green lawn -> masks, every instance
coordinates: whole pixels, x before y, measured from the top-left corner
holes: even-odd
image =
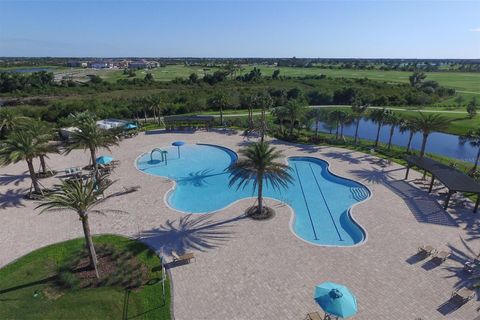
[[[57,264],[61,264],[71,258],[84,247],[84,239],[76,239],[52,245],[35,251],[25,256],[12,264],[0,269],[0,319],[40,319],[46,319],[170,319],[170,298],[169,285],[167,284],[167,299],[165,305],[162,301],[162,286],[157,282],[161,277],[160,262],[153,252],[141,243],[123,237],[111,235],[94,236],[94,244],[107,244],[130,251],[138,260],[146,265],[149,271],[150,282],[136,290],[128,291],[118,287],[107,287],[65,290],[56,288],[53,280]],[[41,293],[36,297],[33,296],[36,291]]]

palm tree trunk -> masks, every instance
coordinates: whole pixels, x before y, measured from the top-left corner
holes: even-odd
[[[27,160],[28,167],[30,176],[32,181],[32,183],[35,193],[40,194],[42,193],[39,185],[37,179],[33,165],[33,164],[32,160]]]
[[[263,175],[259,175],[258,184],[258,212],[260,215],[263,211]]]
[[[147,122],[147,116],[146,109],[143,109],[144,115],[144,124],[148,123]]]
[[[336,125],[336,133],[335,134],[336,140],[338,140],[339,130],[339,124],[337,120]]]
[[[91,155],[92,167],[94,171],[95,177],[97,180],[99,177],[98,166],[96,160],[96,154],[95,149],[90,149]]]
[[[224,108],[220,107],[220,123],[222,127],[223,125],[223,109]]]
[[[45,174],[46,174],[47,170],[46,166],[45,157],[44,155],[40,155],[39,157],[41,165],[42,173]]]
[[[380,132],[382,124],[381,122],[378,123],[377,134],[375,142],[375,148],[378,147]]]
[[[316,121],[315,132],[315,137],[317,140],[318,136],[319,124],[319,121]]]
[[[94,268],[97,279],[99,276],[97,265],[98,262],[90,230],[89,226],[88,217],[85,213],[80,213],[80,219],[81,219],[86,243],[86,247],[88,252],[90,263],[90,267]]]
[[[344,138],[344,133],[343,135],[344,129],[344,125],[343,121],[340,125],[340,137],[342,140],[346,140]]]
[[[387,150],[390,150],[391,149],[392,141],[394,133],[395,126],[393,124],[390,129],[390,132],[388,145]]]
[[[355,136],[354,140],[354,144],[357,144],[358,142],[358,135],[360,120],[360,118],[358,118],[356,123]]]
[[[424,133],[423,135],[423,139],[421,148],[420,157],[423,158],[425,153],[426,145],[428,137],[428,136],[429,135]]]
[[[295,125],[294,119],[291,118],[290,121],[290,137],[293,136],[294,125]]]
[[[478,166],[478,164],[480,157],[480,149],[479,147],[477,154],[475,162],[473,167],[471,171],[474,172],[475,172]]]
[[[406,151],[408,153],[410,152],[411,144],[414,134],[413,130],[412,132],[411,130],[410,133],[409,138]]]

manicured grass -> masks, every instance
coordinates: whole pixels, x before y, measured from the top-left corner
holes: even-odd
[[[170,319],[170,295],[168,282],[166,286],[167,298],[165,305],[162,300],[162,286],[158,281],[161,277],[160,262],[153,252],[143,244],[124,237],[111,235],[94,236],[94,244],[107,244],[122,250],[128,250],[142,263],[148,268],[150,281],[138,289],[128,291],[119,287],[107,287],[79,289],[59,289],[54,282],[57,266],[71,259],[84,248],[84,239],[76,239],[52,245],[35,251],[0,270],[0,319],[41,319],[61,319]],[[39,292],[38,296],[34,298],[34,292]]]

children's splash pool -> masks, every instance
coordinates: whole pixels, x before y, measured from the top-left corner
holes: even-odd
[[[264,191],[265,197],[273,198],[283,202],[292,207],[295,213],[292,228],[296,235],[306,241],[320,245],[349,246],[357,244],[364,240],[365,234],[361,227],[350,217],[350,207],[369,198],[370,194],[369,189],[357,182],[334,175],[328,169],[328,163],[317,158],[307,157],[289,157],[288,162],[294,182],[285,189],[275,190],[267,185]],[[166,147],[161,149],[164,153],[156,151],[152,153],[146,153],[137,158],[137,168],[146,173],[169,178],[176,182],[175,188],[166,196],[169,205],[179,211],[198,214],[216,211],[226,207],[236,201],[241,199],[257,196],[252,186],[237,190],[237,187],[229,187],[229,174],[226,170],[231,163],[237,160],[237,154],[228,148],[212,145],[195,144],[180,146],[180,158],[177,147]]]

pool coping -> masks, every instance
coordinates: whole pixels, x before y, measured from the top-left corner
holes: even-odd
[[[367,189],[369,193],[369,196],[363,200],[352,205],[346,210],[349,217],[353,222],[360,229],[364,236],[364,237],[360,242],[350,245],[319,244],[304,239],[297,235],[293,227],[295,222],[296,216],[295,210],[288,204],[278,199],[264,196],[263,198],[278,202],[288,207],[291,212],[289,223],[289,228],[291,232],[295,237],[304,242],[316,246],[324,247],[347,248],[360,246],[366,243],[368,239],[368,231],[352,216],[352,209],[357,206],[371,199],[373,192],[369,187],[362,183],[346,177],[344,177],[332,171],[330,162],[326,160],[316,157],[300,155],[298,156],[294,155],[285,157],[284,161],[288,166],[288,159],[293,158],[307,158],[322,161],[326,163],[326,167],[329,173],[338,178],[348,180],[361,185]],[[235,200],[226,206],[213,211],[197,213],[182,211],[171,206],[168,202],[168,196],[176,189],[177,183],[176,181],[167,177],[153,174],[140,170],[137,165],[138,159],[149,152],[143,152],[134,159],[134,167],[140,172],[148,175],[165,179],[164,181],[172,182],[172,187],[166,191],[163,197],[163,200],[167,207],[173,211],[187,215],[215,214],[227,209],[232,206],[241,201],[251,199],[256,199],[256,197],[247,197]],[[201,143],[193,143],[196,145],[210,146],[222,149],[225,149],[233,153],[237,159],[239,158],[238,153],[227,147],[221,145]]]

